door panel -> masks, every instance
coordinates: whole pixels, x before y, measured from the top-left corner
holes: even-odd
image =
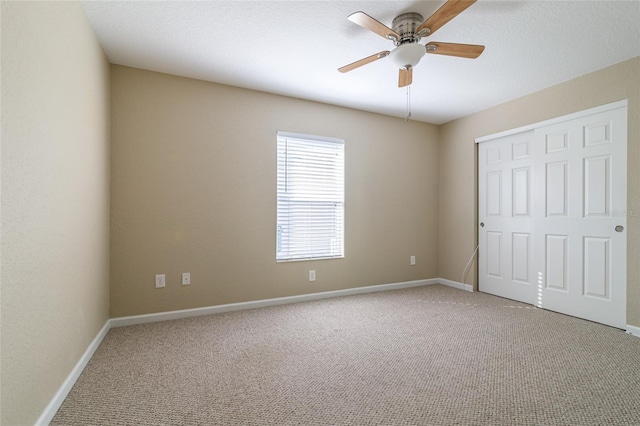
[[[502,279],[503,277],[501,270],[501,262],[502,246],[501,242],[502,238],[502,233],[500,232],[488,231],[486,239],[487,264],[486,271],[487,275],[495,278]]]
[[[591,147],[599,145],[611,143],[611,122],[612,121],[608,120],[603,122],[595,122],[587,124],[584,127],[585,136],[584,139],[584,147]]]
[[[549,133],[545,134],[546,150],[547,154],[565,151],[568,149],[568,133],[566,129],[563,129],[559,131],[557,129],[555,133]]]
[[[481,143],[478,147],[479,229],[479,289],[485,292],[535,305],[544,308],[622,328],[626,326],[626,285],[627,107],[592,114]]]
[[[533,244],[531,236],[533,171],[532,167],[531,152],[534,133],[531,131],[479,144],[479,190],[481,195],[479,199],[479,218],[483,225],[480,229],[479,240],[480,248],[479,257],[480,290],[489,293],[533,304]]]
[[[525,284],[531,284],[530,272],[533,266],[530,264],[531,256],[531,235],[528,233],[512,233],[512,280]]]
[[[546,272],[546,288],[551,289],[565,291],[567,290],[567,277],[568,255],[567,249],[568,243],[568,235],[546,235],[546,252],[545,256]]]
[[[567,161],[560,161],[546,164],[546,186],[545,190],[546,210],[546,216],[567,216],[568,212],[568,190],[567,186],[568,174],[568,166]]]
[[[529,166],[526,167],[518,168],[512,170],[512,215],[515,216],[530,216],[530,171],[531,171]]]
[[[534,191],[545,191],[546,206],[534,206],[535,270],[545,271],[539,290],[540,296],[536,304],[540,307],[622,328],[626,326],[626,232],[615,232],[615,226],[620,225],[626,228],[626,215],[615,212],[626,212],[626,108],[592,115],[537,129],[535,133],[536,144],[544,145],[561,134],[565,135],[566,149],[550,152],[534,151],[534,167],[544,167],[547,171],[541,181],[534,182]],[[557,147],[561,144],[556,141],[552,146]]]
[[[611,238],[589,237],[584,237],[583,244],[583,249],[584,253],[583,260],[583,295],[604,299],[610,301],[610,277],[611,271],[610,246]]]
[[[486,177],[487,181],[487,216],[502,216],[502,171],[494,171],[492,172],[488,172]]]
[[[611,158],[610,154],[605,156],[589,157],[584,159],[584,204],[585,208],[584,217],[606,217],[611,210],[611,166],[610,168]]]

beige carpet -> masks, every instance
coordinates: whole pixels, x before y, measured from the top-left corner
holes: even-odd
[[[620,330],[479,293],[469,293],[438,285],[340,298],[112,329],[104,340],[51,423],[63,425],[541,425],[640,425],[640,339]]]

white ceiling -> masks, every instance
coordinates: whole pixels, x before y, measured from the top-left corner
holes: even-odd
[[[383,50],[393,50],[391,42],[347,20],[347,16],[356,11],[363,11],[388,26],[398,14],[410,11],[421,13],[425,19],[438,9],[445,1],[241,1],[110,1],[82,1],[87,15],[107,56],[112,63],[167,73],[401,117],[407,115],[407,91],[397,87],[398,72],[387,57],[346,74],[338,73],[337,68]],[[411,91],[411,119],[440,124],[640,55],[640,1],[496,1],[480,0],[421,43],[436,41],[486,45],[484,53],[475,60],[427,54],[414,70]]]

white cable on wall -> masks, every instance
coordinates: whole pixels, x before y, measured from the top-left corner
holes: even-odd
[[[472,263],[473,259],[478,251],[479,247],[479,245],[477,245],[467,264],[464,269],[462,275],[462,284],[465,284],[465,278],[469,268]]]

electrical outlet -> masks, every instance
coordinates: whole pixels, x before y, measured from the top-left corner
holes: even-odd
[[[182,273],[182,285],[190,285],[190,273],[186,272],[188,273]]]
[[[309,270],[309,281],[313,282],[314,281],[316,280],[316,271],[314,270]]]
[[[165,274],[158,274],[156,275],[155,276],[155,287],[158,288],[164,288],[165,286]]]
[[[415,256],[410,256],[410,265],[412,265],[412,266],[416,264]]]

